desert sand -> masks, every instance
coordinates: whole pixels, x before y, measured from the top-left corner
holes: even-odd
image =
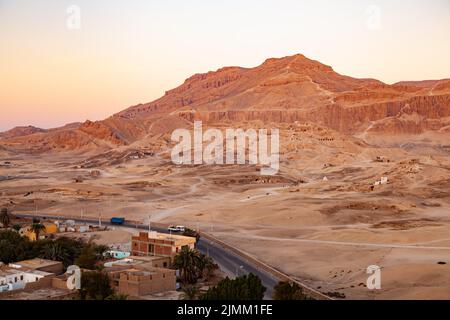
[[[10,207],[14,212],[48,214],[57,216],[124,217],[133,220],[180,224],[207,231],[276,268],[324,292],[342,293],[348,299],[450,299],[450,154],[449,149],[450,81],[409,82],[387,85],[372,79],[355,79],[337,74],[329,67],[298,55],[279,59],[269,59],[259,67],[249,69],[233,67],[191,77],[183,84],[152,103],[135,106],[100,122],[90,122],[44,131],[33,128],[21,128],[0,137],[0,205]],[[174,128],[192,128],[192,120],[204,120],[204,128],[278,128],[280,132],[280,170],[276,176],[260,176],[259,165],[174,165],[170,159],[170,134]],[[382,268],[382,290],[368,290],[365,285],[367,277],[366,268],[375,264]],[[374,186],[383,177],[387,177],[387,183]]]

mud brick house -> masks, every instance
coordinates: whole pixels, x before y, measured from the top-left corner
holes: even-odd
[[[176,255],[184,246],[193,249],[195,246],[196,238],[178,235],[172,235],[153,232],[140,232],[138,236],[132,236],[132,255],[137,256],[161,256],[172,257]]]

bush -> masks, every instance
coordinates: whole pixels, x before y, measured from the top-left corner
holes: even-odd
[[[296,283],[292,283],[280,281],[274,288],[274,292],[273,297],[274,300],[306,300],[309,298],[303,293],[303,289]]]
[[[88,271],[82,273],[81,281],[80,298],[82,300],[104,300],[113,295],[114,291],[111,286],[109,277],[106,273],[99,271]]]
[[[266,289],[263,285],[259,277],[251,273],[250,274],[239,277],[233,280],[229,279],[228,277],[220,281],[216,286],[209,289],[201,298],[201,300],[262,300],[264,296]]]

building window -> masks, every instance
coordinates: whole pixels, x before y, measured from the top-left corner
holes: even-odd
[[[154,253],[155,249],[154,245],[153,244],[149,244],[148,247],[148,252],[150,253]]]
[[[163,265],[164,268],[168,267],[167,266],[167,262],[164,262]]]
[[[21,275],[20,278],[20,280],[23,280],[23,275]]]

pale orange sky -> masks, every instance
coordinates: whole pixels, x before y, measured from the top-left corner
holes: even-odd
[[[299,53],[332,66],[337,72],[355,77],[371,77],[390,83],[399,81],[450,78],[450,0],[420,1],[368,1],[364,0],[320,1],[275,0],[225,1],[144,1],[94,0],[52,1],[0,0],[0,112],[0,132],[18,125],[34,125],[46,128],[62,125],[69,122],[102,119],[131,105],[154,100],[195,73],[207,71],[230,65],[254,67],[270,57],[278,57]],[[69,15],[65,12],[70,5],[78,5],[81,11],[81,30],[69,30],[66,25]]]

